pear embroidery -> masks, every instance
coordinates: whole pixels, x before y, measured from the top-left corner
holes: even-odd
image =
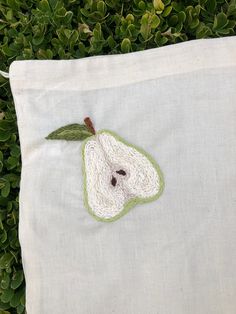
[[[130,144],[111,131],[103,130],[96,132],[90,118],[84,118],[84,124],[72,124],[64,126],[49,134],[46,139],[56,140],[79,141],[83,141],[82,146],[83,169],[84,177],[84,195],[85,205],[90,213],[98,220],[103,221],[113,221],[119,218],[128,212],[133,207],[138,204],[154,201],[161,195],[164,187],[164,182],[162,173],[156,161],[143,150],[135,146]]]

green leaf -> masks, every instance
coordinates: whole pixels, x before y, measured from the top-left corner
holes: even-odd
[[[131,48],[131,44],[130,39],[127,38],[123,39],[123,40],[121,44],[121,50],[123,53],[127,53],[130,52]]]
[[[93,135],[91,131],[88,129],[86,125],[75,124],[71,124],[62,127],[49,134],[46,138],[47,139],[59,140],[76,141],[81,141]]]
[[[193,19],[192,23],[190,25],[191,30],[192,29],[196,28],[199,24],[200,22],[198,18],[194,18],[196,19]]]
[[[3,303],[7,303],[10,302],[10,301],[12,298],[14,294],[14,290],[10,288],[7,289],[2,291],[4,292],[2,293],[0,298]]]
[[[110,48],[113,49],[116,45],[116,43],[112,36],[111,35],[107,38],[107,42]]]
[[[169,21],[169,25],[173,27],[174,26],[178,23],[178,18],[177,14],[173,14],[170,18]]]
[[[206,7],[207,11],[213,13],[215,11],[216,7],[216,0],[208,0],[206,4]]]
[[[126,17],[126,21],[128,21],[128,23],[133,23],[135,19],[133,14],[128,14]]]
[[[179,12],[185,9],[184,6],[185,5],[181,2],[180,1],[178,2],[173,1],[171,4],[173,8],[176,12]],[[187,5],[186,6],[187,8]]]
[[[10,281],[10,277],[8,273],[4,272],[4,273],[1,280],[1,288],[3,289],[7,289],[9,287]]]
[[[39,10],[41,10],[43,12],[48,12],[46,13],[50,12],[50,8],[49,4],[47,0],[43,0],[39,2],[38,6]]]
[[[54,9],[55,9],[57,4],[58,0],[50,0],[48,1],[51,8]]]
[[[143,1],[139,1],[138,4],[139,9],[143,11],[146,9],[146,3]]]
[[[12,289],[16,289],[20,286],[24,279],[23,271],[21,270],[16,272],[13,275],[11,283],[11,287]]]
[[[170,16],[170,14],[172,10],[172,6],[171,5],[167,7],[166,7],[163,12],[162,15],[162,17],[167,17],[169,14]]]
[[[102,15],[103,17],[106,13],[106,4],[102,1],[98,1],[97,5],[97,9]]]
[[[21,303],[21,298],[24,297],[24,289],[17,289],[19,290],[15,291],[15,293],[10,302],[10,305],[15,308],[16,307],[21,304],[21,305],[24,305],[22,304]]]
[[[151,28],[154,29],[158,27],[160,23],[160,19],[157,15],[153,15],[152,18],[151,24]]]
[[[12,169],[18,165],[19,161],[19,159],[17,157],[9,156],[7,160],[8,168],[8,169]]]
[[[45,38],[44,34],[40,34],[39,36],[38,34],[34,36],[32,40],[32,43],[37,46],[41,44],[43,43],[41,42],[43,42]]]
[[[3,229],[0,236],[0,241],[1,243],[5,243],[7,239],[7,233],[5,229]],[[0,223],[2,223],[1,216],[0,218]]]
[[[147,13],[145,13],[142,17],[141,21],[141,25],[140,32],[144,40],[147,40],[149,38],[151,31],[151,24],[150,20],[151,14]]]
[[[229,6],[228,5],[227,15],[228,17],[232,15],[236,15],[236,0],[231,0]]]
[[[39,49],[37,53],[38,60],[39,59],[51,59],[53,58],[53,54],[51,50],[49,49],[46,50],[46,51],[42,49]]]
[[[200,23],[197,29],[196,34],[196,38],[198,38],[199,39],[208,37],[212,33],[209,27],[205,25],[203,24],[205,23]]]
[[[7,311],[3,311],[9,309],[10,308],[10,304],[8,303],[3,303],[0,299],[0,314],[11,314],[11,313]]]
[[[183,23],[184,23],[186,19],[186,15],[184,11],[180,11],[177,15],[178,17],[178,22]]]
[[[4,253],[0,259],[0,269],[7,269],[11,263],[14,257],[13,256],[11,253],[5,253],[5,255]]]
[[[0,142],[4,142],[8,140],[10,138],[11,134],[11,132],[7,130],[0,130]]]
[[[20,304],[20,305],[17,306],[17,314],[22,314],[23,313],[25,308],[24,307],[24,306]]]
[[[14,144],[12,145],[11,146],[11,153],[10,151],[11,156],[15,157],[19,157],[20,155],[20,147],[18,145]]]
[[[163,0],[153,0],[153,5],[156,11],[158,12],[162,12],[163,11],[165,6],[163,2],[161,1]]]
[[[16,2],[18,1],[12,0],[7,0],[7,4],[10,5],[8,6],[15,10],[19,10],[19,3]]]
[[[23,293],[22,294],[20,300],[21,305],[23,305],[24,307],[26,299],[25,296],[24,289],[21,289]]]
[[[9,195],[10,191],[10,183],[7,179],[3,178],[0,178],[0,182],[1,196],[3,197],[7,197]]]
[[[0,120],[0,141],[4,142],[8,140],[11,136],[12,132],[15,128],[15,124],[14,121],[2,120]]]
[[[213,30],[215,30],[215,31],[223,29],[228,23],[227,15],[222,12],[218,14],[215,17],[213,26]]]

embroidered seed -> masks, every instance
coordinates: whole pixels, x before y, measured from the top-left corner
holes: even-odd
[[[112,175],[111,184],[114,186],[116,186],[117,182],[117,179],[113,176]]]
[[[120,175],[125,176],[126,174],[126,172],[125,171],[121,169],[121,170],[115,172],[118,173]]]

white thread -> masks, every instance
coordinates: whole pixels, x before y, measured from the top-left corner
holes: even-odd
[[[88,203],[91,209],[96,216],[106,219],[112,218],[121,212],[128,201],[137,198],[147,198],[155,196],[158,192],[160,188],[160,179],[157,171],[147,157],[132,147],[126,145],[107,132],[97,133],[94,139],[87,141],[84,150],[84,154],[86,178],[86,184]],[[112,178],[115,178],[115,185],[112,184]],[[116,172],[122,170],[125,175]]]

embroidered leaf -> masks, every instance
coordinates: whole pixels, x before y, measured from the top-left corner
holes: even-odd
[[[59,140],[76,141],[82,141],[87,138],[93,135],[86,125],[76,124],[71,124],[62,127],[49,134],[46,138],[47,139]]]

